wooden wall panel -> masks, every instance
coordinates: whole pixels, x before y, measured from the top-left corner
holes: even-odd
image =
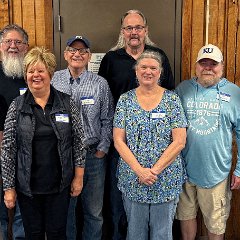
[[[9,6],[8,1],[0,1],[0,27],[5,25],[8,24],[9,20]]]
[[[192,27],[191,29],[192,9],[192,1],[184,1],[183,3],[182,16],[183,14],[182,23],[182,65],[181,63],[182,69],[182,73],[181,75],[182,79],[188,79],[191,74],[190,72],[191,70],[191,39],[192,31],[191,33]]]
[[[35,6],[34,2],[36,1],[29,1],[23,0],[22,3],[22,7],[23,27],[27,32],[29,36],[29,42],[30,46],[36,45],[36,24],[35,26],[36,20]]]
[[[236,67],[235,78],[235,82],[239,87],[240,85],[240,0],[238,2],[238,10],[237,27],[237,38],[236,55]]]
[[[23,15],[22,10],[23,12],[22,5],[22,0],[12,0],[11,2],[10,0],[11,12],[11,18],[9,22],[9,23],[13,23],[17,24],[21,26],[23,26]]]
[[[229,3],[227,11],[228,11],[227,32],[226,46],[225,51],[226,51],[225,64],[225,70],[227,78],[230,81],[235,82],[235,78],[236,54],[236,40],[237,34],[236,36],[237,30],[237,19],[238,17],[237,4],[230,0]]]
[[[204,8],[204,1],[193,1],[192,16],[193,16],[191,21],[192,31],[191,29],[192,34],[191,47],[191,75],[192,77],[195,73],[195,69],[194,68],[198,52],[198,51],[202,46],[203,42],[205,41],[204,34],[204,28],[203,24],[199,24],[199,22],[203,22],[205,21]]]
[[[53,19],[52,21],[53,16],[52,1],[50,0],[0,0],[0,29],[6,25],[9,24],[15,23],[21,26],[28,32],[29,38],[29,43],[30,47],[37,46],[44,46],[49,49],[53,51]]]
[[[36,22],[35,21],[35,26],[36,32],[35,30],[36,38],[36,45],[39,46],[44,46],[49,49],[52,49],[52,46],[48,40],[53,38],[52,24],[53,26],[52,19],[52,18],[48,20],[48,26],[45,25],[45,19],[52,15],[52,2],[48,0],[37,0],[39,1],[35,1],[35,9],[36,15],[37,17],[35,18]]]

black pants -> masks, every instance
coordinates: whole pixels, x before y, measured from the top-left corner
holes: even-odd
[[[71,189],[67,188],[60,193],[52,194],[48,194],[34,195],[32,198],[18,192],[18,199],[23,221],[26,237],[27,240],[45,240],[45,233],[48,240],[66,240],[66,230],[67,216],[70,196],[69,191]]]

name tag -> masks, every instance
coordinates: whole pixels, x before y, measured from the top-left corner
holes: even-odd
[[[220,92],[220,96],[221,100],[226,102],[230,102],[231,95],[226,93]],[[219,99],[219,95],[218,93],[216,98]]]
[[[158,111],[153,111],[151,114],[151,118],[154,119],[163,119],[165,117],[166,113],[166,112],[162,110],[163,111],[156,112]]]
[[[81,100],[82,105],[94,105],[95,102],[92,96],[88,97],[82,97]]]
[[[27,88],[20,88],[19,91],[20,95],[22,95],[26,92]]]
[[[55,114],[56,121],[59,122],[69,123],[69,118],[68,114]]]

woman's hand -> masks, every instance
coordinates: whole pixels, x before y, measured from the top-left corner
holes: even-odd
[[[76,197],[77,196],[81,193],[83,186],[83,180],[84,172],[84,168],[80,167],[75,167],[75,173],[74,178],[71,184],[71,193],[70,193],[72,197]]]
[[[15,207],[16,199],[17,195],[15,189],[9,189],[5,191],[4,196],[4,202],[6,206],[6,207],[10,209]]]
[[[142,184],[146,184],[144,185],[150,186],[154,184],[158,178],[156,174],[149,168],[147,168],[141,167],[136,173],[139,178],[139,182]]]
[[[81,193],[83,186],[83,177],[74,177],[74,178],[71,184],[71,193],[70,193],[72,197],[76,197],[77,196]]]

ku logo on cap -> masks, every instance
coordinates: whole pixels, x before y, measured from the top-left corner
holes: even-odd
[[[203,51],[203,53],[213,53],[213,48],[204,48]]]

